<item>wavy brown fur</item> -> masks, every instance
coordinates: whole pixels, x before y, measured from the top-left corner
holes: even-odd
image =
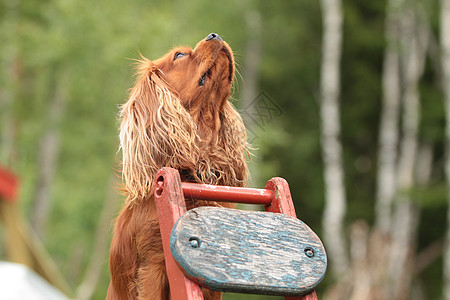
[[[172,167],[191,174],[197,182],[235,186],[243,186],[247,178],[247,168],[245,158],[247,152],[246,131],[241,118],[236,110],[228,100],[234,73],[234,61],[232,52],[228,44],[219,39],[212,39],[199,42],[194,50],[184,47],[174,49],[160,59],[153,61],[143,58],[138,62],[136,82],[130,93],[129,99],[121,108],[120,142],[123,154],[123,175],[127,200],[116,222],[110,257],[111,282],[106,299],[120,299],[165,300],[170,298],[156,208],[153,196],[153,184],[157,171],[163,167]],[[216,202],[197,201],[187,203],[189,209],[198,206],[208,205],[219,206]],[[221,294],[204,289],[203,292],[206,300],[221,299]],[[185,53],[177,58],[176,53]],[[200,84],[204,78],[204,85]]]

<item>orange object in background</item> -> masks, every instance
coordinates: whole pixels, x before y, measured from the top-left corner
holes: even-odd
[[[18,185],[18,181],[17,177],[12,174],[12,173],[1,167],[0,168],[0,199],[3,199],[8,201],[9,202],[13,202],[15,201],[17,197]]]

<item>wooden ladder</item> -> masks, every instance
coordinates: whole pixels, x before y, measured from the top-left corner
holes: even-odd
[[[254,294],[279,295],[292,300],[310,300],[317,299],[315,288],[324,277],[327,264],[326,252],[319,238],[309,227],[297,218],[287,182],[281,178],[273,178],[268,181],[264,189],[230,187],[181,182],[178,171],[171,168],[163,168],[158,173],[155,183],[155,195],[172,300],[203,300],[201,286],[217,291]],[[214,207],[200,207],[187,211],[184,198],[265,205],[265,212],[251,211]]]

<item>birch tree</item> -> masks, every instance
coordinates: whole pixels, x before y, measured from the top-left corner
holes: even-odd
[[[261,61],[262,35],[262,20],[260,12],[256,9],[248,12],[245,16],[246,20],[247,38],[244,64],[243,77],[244,77],[243,84],[244,84],[241,95],[242,105],[245,111],[243,117],[247,130],[250,145],[256,137],[257,125],[254,118],[257,118],[256,113],[255,105],[258,105],[257,101],[259,72]],[[254,172],[253,170],[256,166],[258,159],[257,155],[252,158],[253,164],[249,165],[252,176],[252,181],[258,183],[260,179],[258,172]],[[249,206],[244,204],[242,207],[249,208]]]
[[[257,96],[258,90],[258,85],[259,71],[261,60],[261,44],[262,20],[259,11],[254,10],[246,13],[247,35],[248,35],[245,52],[246,54],[243,67],[244,85],[241,96],[244,108],[246,109],[246,113],[244,116],[247,128],[251,131],[255,131],[255,123],[253,118],[252,118],[255,113],[255,108],[251,105]]]
[[[19,59],[17,41],[19,7],[20,1],[14,0],[5,2],[5,11],[3,17],[3,26],[8,29],[3,32],[0,36],[5,40],[0,52],[1,56],[2,70],[0,74],[2,78],[0,81],[0,126],[1,130],[0,137],[0,162],[8,165],[12,165],[12,161],[14,150],[15,128],[14,129],[15,117],[12,112],[18,84],[19,80],[19,69],[18,65]]]
[[[400,145],[396,179],[397,183],[395,201],[395,208],[391,233],[392,246],[391,247],[389,271],[392,297],[396,299],[405,299],[409,296],[413,264],[409,259],[415,251],[415,243],[418,225],[418,210],[412,200],[409,192],[415,186],[415,168],[417,160],[418,142],[418,134],[420,118],[420,104],[419,81],[423,73],[428,42],[428,30],[424,16],[420,14],[420,9],[414,2],[410,2],[405,7],[401,19],[401,41],[403,64],[402,72],[404,80],[403,84],[402,107],[402,137]]]
[[[344,185],[344,175],[342,159],[342,147],[339,139],[340,129],[339,97],[340,93],[340,66],[342,35],[342,5],[340,0],[321,0],[323,21],[322,61],[320,82],[321,100],[320,112],[321,116],[321,136],[322,156],[324,164],[325,192],[325,206],[323,218],[324,240],[329,255],[333,273],[338,276],[346,271],[348,264],[348,259],[346,242],[343,233],[343,223],[346,211],[346,197]]]
[[[386,7],[386,16],[385,27],[386,47],[383,65],[382,82],[382,90],[383,96],[382,101],[378,155],[377,193],[376,200],[376,227],[384,234],[388,234],[391,225],[392,203],[396,188],[396,168],[398,137],[399,110],[400,98],[400,65],[399,46],[398,42],[399,36],[399,13],[402,0],[388,0]]]
[[[441,0],[441,30],[440,34],[441,48],[442,81],[442,85],[444,96],[446,115],[446,127],[445,146],[446,160],[445,167],[448,193],[447,230],[444,254],[444,299],[449,300],[450,298],[450,0]]]
[[[39,172],[38,179],[36,183],[35,194],[33,201],[33,206],[32,225],[37,233],[42,237],[44,233],[45,226],[51,207],[51,188],[56,170],[57,166],[57,160],[60,148],[60,137],[59,126],[64,113],[67,100],[67,73],[64,73],[59,79],[50,103],[47,128],[40,142],[39,155]]]
[[[118,206],[122,199],[119,201],[116,189],[118,185],[114,174],[109,180],[107,192],[104,201],[102,209],[96,230],[92,253],[89,259],[89,264],[87,265],[83,279],[76,290],[76,299],[81,300],[88,300],[92,298],[101,276],[102,268],[104,268],[104,256],[108,257],[111,229],[111,219],[113,219]]]

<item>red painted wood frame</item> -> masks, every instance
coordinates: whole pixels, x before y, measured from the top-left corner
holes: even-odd
[[[185,196],[191,198],[205,200],[254,204],[261,204],[265,206],[265,210],[271,212],[284,214],[296,217],[296,215],[288,184],[283,178],[275,177],[268,181],[264,189],[242,188],[190,183],[181,182],[180,176],[178,171],[172,168],[163,168],[158,172],[155,183],[155,199],[157,207],[160,227],[166,263],[166,268],[169,280],[172,299],[183,300],[203,300],[201,289],[198,285],[186,277],[181,270],[172,256],[169,243],[171,231],[175,223],[186,211]],[[285,297],[286,300],[317,300],[317,296],[315,290],[311,293],[303,296],[289,297]]]

